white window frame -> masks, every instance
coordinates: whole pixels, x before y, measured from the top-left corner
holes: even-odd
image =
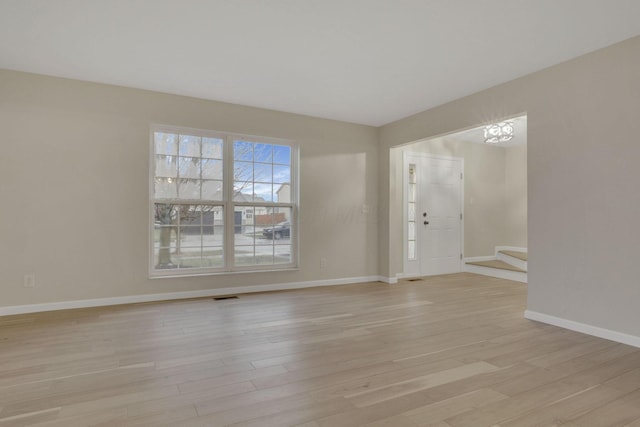
[[[291,140],[190,128],[155,124],[150,127],[149,172],[149,274],[149,278],[185,277],[194,276],[294,270],[298,270],[299,256],[299,166],[300,151],[299,145]],[[224,218],[223,266],[219,268],[198,268],[156,269],[154,263],[155,203],[196,204],[210,204],[223,206]],[[223,150],[223,201],[174,199],[155,199],[155,153],[154,132],[161,132],[222,139],[224,143]],[[291,199],[290,203],[262,202],[236,202],[232,199],[234,180],[233,171],[234,167],[233,142],[238,139],[258,143],[285,145],[291,148],[291,176],[290,183]],[[291,232],[291,262],[285,264],[242,266],[234,266],[234,259],[235,252],[234,212],[236,206],[264,206],[268,208],[291,208],[290,228]]]

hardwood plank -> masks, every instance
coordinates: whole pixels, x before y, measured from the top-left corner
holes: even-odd
[[[613,401],[606,405],[603,405],[591,410],[576,418],[571,420],[572,423],[583,427],[604,427],[625,426],[638,421],[640,418],[640,390],[627,394]]]
[[[526,413],[510,420],[501,422],[501,427],[532,427],[552,425],[560,425],[578,417],[595,408],[605,405],[621,396],[623,392],[602,386],[595,386],[579,392],[546,406],[542,410]]]
[[[440,385],[481,374],[498,370],[499,368],[483,362],[474,363],[407,380],[398,382],[364,391],[348,394],[345,397],[353,402],[356,406],[361,407],[369,406],[409,394],[410,394]]]
[[[490,403],[497,402],[508,398],[508,396],[503,395],[490,389],[480,389],[475,391],[447,399],[409,411],[402,415],[414,421],[417,425],[422,426],[429,425],[446,419],[465,412],[471,409],[479,408]]]

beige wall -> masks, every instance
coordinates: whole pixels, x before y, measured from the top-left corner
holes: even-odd
[[[526,246],[526,146],[504,147],[480,144],[455,140],[455,136],[430,139],[402,146],[401,150],[409,152],[419,152],[460,158],[464,158],[464,257],[490,256],[494,255],[496,246]],[[396,175],[394,193],[402,194],[402,179]],[[402,200],[396,198],[396,212],[402,209]],[[395,160],[401,162],[402,156],[394,152]],[[401,173],[400,168],[395,168],[395,174]]]
[[[0,199],[2,203],[0,226],[0,306],[4,306],[216,288],[371,276],[377,274],[377,132],[375,128],[165,94],[0,70]],[[296,140],[301,146],[301,259],[299,271],[261,273],[148,280],[148,201],[149,127],[152,123],[226,131]],[[21,287],[24,273],[35,273],[37,286],[33,289]],[[365,202],[371,207],[370,214],[362,214],[362,206]],[[327,258],[327,268],[320,270],[320,257]]]
[[[640,152],[640,119],[640,36],[610,47],[455,101],[385,126],[380,131],[380,205],[388,207],[395,197],[393,176],[390,172],[389,148],[401,144],[469,128],[503,118],[528,114],[528,188],[529,310],[640,337],[638,306],[640,299],[637,264],[640,257],[640,201],[632,190],[640,178],[640,170],[636,165]],[[398,258],[401,246],[401,224],[393,210],[386,210],[380,222],[380,247],[381,275],[392,277],[401,270],[402,260]]]

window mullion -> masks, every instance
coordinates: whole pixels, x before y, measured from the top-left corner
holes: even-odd
[[[223,197],[225,205],[225,222],[224,261],[225,269],[233,269],[235,264],[234,260],[235,244],[235,222],[233,198],[234,174],[233,141],[233,136],[227,136],[224,138],[223,155],[223,170],[224,182]]]

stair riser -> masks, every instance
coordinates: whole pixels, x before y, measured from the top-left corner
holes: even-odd
[[[523,270],[528,271],[527,266],[527,261],[524,261],[510,256],[500,252],[498,252],[497,257],[497,259],[502,261],[513,266]]]
[[[527,273],[512,271],[480,266],[465,264],[465,271],[468,272],[487,276],[500,278],[519,282],[523,283],[527,283]]]

